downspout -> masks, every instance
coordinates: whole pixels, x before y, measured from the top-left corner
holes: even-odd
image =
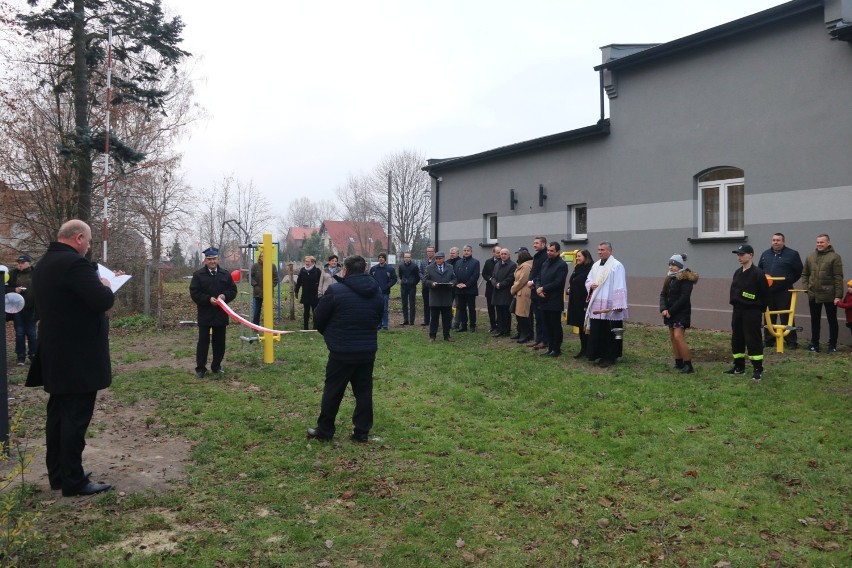
[[[604,94],[605,90],[604,81],[604,71],[602,68],[599,72],[599,79],[600,87],[599,91],[600,103],[600,118],[599,123],[603,122],[605,118],[605,105]]]
[[[439,217],[440,184],[443,177],[435,176],[430,171],[429,176],[435,180],[435,196],[434,203],[435,201],[434,224],[434,239],[432,243],[436,250],[439,250],[438,244],[439,240]]]

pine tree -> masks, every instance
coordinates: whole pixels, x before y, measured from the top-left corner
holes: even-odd
[[[73,166],[76,175],[73,190],[77,200],[77,217],[87,222],[91,219],[93,179],[93,163],[95,155],[104,151],[107,130],[93,131],[89,122],[92,108],[104,104],[99,98],[106,88],[107,28],[112,26],[114,67],[112,105],[137,104],[152,112],[162,112],[167,91],[149,87],[158,83],[157,79],[189,54],[178,47],[184,25],[179,16],[168,20],[163,13],[160,0],[52,0],[46,8],[17,16],[32,36],[58,33],[69,38],[67,50],[59,55],[59,70],[63,76],[55,90],[57,98],[70,95],[74,113],[75,131],[67,133],[68,143],[58,150]],[[109,141],[110,155],[120,165],[138,163],[146,158],[143,154],[126,145],[111,132]],[[37,7],[40,0],[26,0],[30,6]]]

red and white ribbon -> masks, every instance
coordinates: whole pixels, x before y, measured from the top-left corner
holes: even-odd
[[[233,319],[241,324],[261,333],[269,333],[279,335],[290,334],[295,333],[314,332],[317,330],[294,330],[288,331],[269,329],[255,324],[247,320],[235,312],[233,310],[227,303],[219,301],[218,299],[214,298],[214,302],[222,309]]]

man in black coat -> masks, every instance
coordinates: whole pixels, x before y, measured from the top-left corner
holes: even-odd
[[[203,379],[207,371],[206,364],[212,335],[213,354],[210,371],[217,374],[224,374],[221,364],[224,357],[226,342],[226,331],[229,320],[228,314],[216,304],[220,301],[228,303],[236,298],[237,292],[236,286],[230,274],[218,266],[219,250],[212,247],[204,251],[204,266],[193,274],[189,289],[191,298],[197,305],[197,316],[199,331],[196,353],[196,376]]]
[[[429,332],[430,341],[434,342],[436,340],[439,318],[441,321],[444,341],[455,341],[450,337],[453,297],[453,290],[457,281],[452,266],[445,262],[445,255],[443,251],[438,251],[434,256],[434,262],[427,267],[426,275],[423,281],[423,287],[429,289],[429,297],[431,313],[430,317]]]
[[[531,347],[536,350],[548,347],[549,341],[543,319],[538,295],[535,293],[534,284],[535,279],[537,278],[542,266],[547,259],[547,239],[543,236],[536,236],[533,241],[533,245],[535,252],[533,255],[533,264],[529,278],[528,285],[531,289],[531,316],[534,320],[533,325],[535,332],[536,340]]]
[[[83,256],[88,252],[92,238],[90,227],[82,221],[70,220],[60,227],[56,242],[51,242],[33,274],[32,284],[37,311],[40,315],[38,347],[25,386],[42,386],[49,395],[46,424],[46,464],[51,489],[62,489],[62,496],[91,495],[111,489],[111,484],[91,482],[82,465],[82,454],[85,447],[85,435],[93,414],[97,391],[111,385],[111,370],[106,312],[113,306],[114,296],[107,280],[99,277],[97,267]]]
[[[403,261],[398,267],[399,282],[401,286],[401,295],[403,315],[404,321],[402,325],[414,325],[416,314],[416,285],[421,281],[419,267],[412,262],[412,256],[410,252],[403,253]]]
[[[561,353],[561,348],[563,337],[561,314],[564,308],[564,292],[568,272],[567,265],[560,256],[560,244],[554,241],[549,244],[547,251],[547,259],[543,264],[536,278],[534,285],[548,340],[548,350],[544,355],[557,358]]]
[[[478,285],[480,274],[480,262],[472,256],[472,245],[464,245],[463,250],[463,256],[454,266],[454,271],[457,279],[456,290],[458,328],[460,332],[468,331],[468,322],[470,332],[476,332],[476,299],[478,295]]]
[[[373,422],[372,386],[374,362],[378,348],[377,332],[384,307],[384,300],[379,284],[366,271],[366,260],[360,256],[351,256],[344,261],[344,277],[342,282],[332,284],[321,298],[314,312],[314,321],[316,328],[323,336],[329,351],[321,409],[316,428],[307,428],[307,438],[325,441],[331,440],[336,430],[335,421],[347,384],[351,383],[355,404],[352,420],[354,428],[350,438],[356,442],[367,442]]]
[[[503,248],[500,252],[500,261],[495,265],[492,283],[494,291],[492,298],[492,302],[495,307],[497,319],[497,329],[492,336],[497,337],[510,336],[511,318],[509,307],[511,302],[511,288],[514,281],[514,272],[517,264],[510,259],[510,253],[508,249]]]
[[[492,302],[493,290],[492,280],[495,265],[500,261],[500,246],[495,246],[492,250],[492,257],[488,259],[483,263],[481,276],[485,282],[485,295],[490,327],[490,332],[495,332],[497,329],[496,312]]]

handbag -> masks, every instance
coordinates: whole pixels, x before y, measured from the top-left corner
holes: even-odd
[[[513,296],[509,306],[509,311],[510,313],[514,313],[516,309],[516,297]]]

